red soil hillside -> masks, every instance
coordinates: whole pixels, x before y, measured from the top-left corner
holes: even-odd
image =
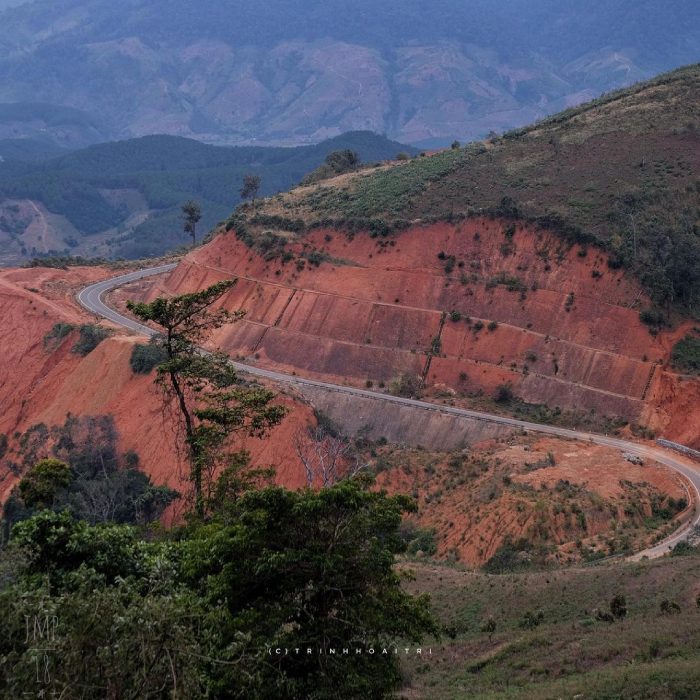
[[[39,423],[49,426],[64,423],[67,413],[78,415],[112,414],[121,437],[121,449],[137,451],[141,466],[158,485],[164,483],[182,490],[181,471],[173,445],[171,425],[164,425],[159,394],[153,386],[153,376],[133,374],[129,364],[133,345],[139,338],[116,332],[85,357],[71,353],[79,334],[74,330],[57,345],[45,345],[45,337],[57,322],[79,324],[95,321],[73,301],[73,293],[92,281],[110,276],[112,272],[92,267],[66,271],[51,269],[7,270],[0,272],[0,316],[3,320],[3,333],[0,342],[0,350],[3,360],[0,366],[0,432],[10,436],[10,449],[13,445],[12,437]],[[290,448],[292,434],[309,419],[311,410],[282,395],[279,401],[294,409],[268,441],[250,440],[242,441],[241,445],[250,450],[257,464],[276,464],[280,481],[292,487],[301,485],[303,476]],[[0,476],[0,502],[4,500],[20,477],[3,464]]]
[[[608,555],[628,548],[639,549],[679,524],[653,520],[653,504],[659,506],[688,497],[687,489],[679,477],[669,469],[650,461],[638,466],[627,462],[616,449],[547,437],[514,435],[481,443],[467,450],[448,455],[421,450],[396,450],[390,446],[382,449],[374,467],[379,471],[378,483],[389,490],[412,494],[419,504],[419,512],[410,519],[423,528],[435,528],[438,555],[456,558],[471,566],[478,566],[489,560],[507,539],[522,540],[549,548],[548,558],[561,562],[578,561],[593,554]]]
[[[519,224],[511,236],[510,223],[473,218],[458,225],[440,224],[416,226],[390,239],[318,230],[292,241],[286,248],[295,256],[284,264],[279,256],[271,260],[240,242],[233,231],[219,234],[209,244],[187,256],[171,274],[145,292],[146,298],[192,291],[235,276],[240,280],[223,302],[229,310],[247,309],[245,321],[221,331],[216,340],[230,353],[266,367],[360,385],[390,381],[405,373],[424,378],[427,385],[447,385],[458,400],[484,392],[490,396],[498,385],[509,384],[525,402],[588,410],[646,424],[691,442],[699,438],[688,431],[686,398],[696,383],[684,382],[681,392],[677,377],[665,370],[673,342],[684,332],[652,334],[639,320],[639,311],[647,302],[635,280],[620,270],[610,270],[603,252],[564,245],[557,236]],[[303,259],[310,254],[324,260],[317,266]]]

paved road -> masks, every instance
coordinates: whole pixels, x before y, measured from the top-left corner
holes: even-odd
[[[685,526],[668,539],[632,557],[636,561],[645,556],[651,558],[663,555],[678,542],[688,537],[693,526],[700,525],[700,468],[693,468],[689,459],[683,459],[673,451],[659,447],[652,447],[604,435],[536,423],[474,411],[429,403],[423,401],[392,396],[366,390],[332,384],[284,374],[236,362],[231,362],[240,372],[290,384],[312,386],[386,402],[390,402],[430,411],[436,411],[510,426],[530,431],[560,436],[616,448],[644,459],[653,459],[668,466],[686,477],[695,493],[688,494],[696,506],[692,517]],[[104,294],[118,286],[173,269],[177,264],[169,264],[123,275],[91,285],[79,293],[78,300],[85,308],[117,324],[145,335],[153,336],[155,331],[109,308],[103,301]]]

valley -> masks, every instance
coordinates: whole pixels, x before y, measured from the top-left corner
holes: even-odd
[[[102,0],[0,0],[0,298],[0,700],[38,693],[73,700],[230,700],[551,700],[690,700],[700,696],[700,311],[700,65],[682,65],[696,59],[698,10],[690,0],[561,4],[553,0],[329,2],[130,0],[124,8]]]

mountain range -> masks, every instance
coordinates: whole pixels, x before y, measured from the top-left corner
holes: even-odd
[[[147,0],[38,0],[4,10],[0,24],[0,103],[25,105],[28,114],[10,120],[0,109],[0,139],[40,133],[59,145],[77,147],[103,140],[163,133],[232,144],[311,144],[350,130],[371,130],[425,148],[447,145],[452,139],[471,140],[525,124],[608,91],[697,60],[700,35],[700,6],[691,0],[660,1],[538,0],[439,0],[429,3],[412,0],[313,0],[223,1]]]

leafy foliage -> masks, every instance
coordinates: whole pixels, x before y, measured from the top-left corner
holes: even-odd
[[[130,366],[135,373],[148,374],[156,367],[161,364],[167,359],[167,355],[165,351],[158,343],[158,339],[151,339],[148,344],[137,343],[133,348],[130,360]]]
[[[164,332],[154,338],[155,347],[162,350],[166,358],[157,368],[157,382],[163,391],[165,400],[174,407],[182,426],[190,467],[190,477],[193,484],[196,514],[203,518],[215,468],[230,459],[227,449],[230,437],[237,434],[263,438],[269,429],[280,423],[286,413],[283,407],[272,404],[275,394],[265,389],[244,387],[225,353],[202,353],[199,348],[212,331],[242,318],[245,312],[231,313],[215,306],[236,283],[235,279],[213,285],[201,291],[169,298],[160,297],[150,303],[128,301],[127,308],[141,320],[158,324]]]
[[[72,349],[74,353],[86,356],[96,348],[100,343],[111,335],[111,331],[96,324],[84,324],[79,327],[80,338]]]
[[[111,416],[83,417],[79,418],[69,415],[63,425],[57,425],[49,429],[42,425],[36,425],[19,438],[19,455],[21,463],[9,465],[16,470],[27,469],[19,487],[13,490],[3,509],[4,529],[6,535],[13,524],[31,517],[38,510],[48,508],[57,511],[66,510],[73,517],[93,524],[101,522],[132,523],[147,523],[156,520],[179,494],[170,488],[154,486],[149,477],[138,469],[138,455],[132,452],[121,454],[119,450],[119,436]]]
[[[360,163],[360,157],[358,153],[350,149],[343,149],[331,152],[327,155],[324,163],[311,173],[304,177],[300,183],[301,186],[305,186],[342,174],[355,171],[358,167]]]
[[[101,697],[160,698],[176,688],[192,697],[244,697],[254,700],[339,697],[359,700],[391,697],[401,679],[397,654],[379,655],[380,649],[417,641],[438,632],[426,596],[411,596],[400,587],[400,577],[393,569],[394,556],[406,547],[396,532],[405,511],[414,508],[408,499],[369,489],[369,481],[348,480],[332,488],[294,492],[279,488],[256,489],[225,503],[208,523],[191,524],[166,541],[143,541],[132,527],[110,524],[91,527],[64,514],[46,511],[14,527],[11,545],[1,554],[0,563],[12,561],[13,577],[0,588],[0,613],[7,622],[0,637],[0,652],[7,662],[0,666],[4,687],[19,690],[36,675],[24,616],[48,615],[59,619],[51,691],[69,690],[76,697],[93,697],[97,686]],[[332,648],[340,654],[344,647],[353,651],[331,663],[326,660]],[[301,647],[304,653],[276,655],[271,651]]]
[[[674,346],[672,356],[673,364],[678,370],[695,373],[700,373],[700,338],[692,336],[687,336]]]
[[[44,347],[49,350],[55,349],[65,337],[69,335],[75,328],[73,324],[62,322],[57,322],[52,328],[44,337]]]
[[[72,478],[69,465],[56,459],[45,459],[34,465],[19,483],[19,493],[23,502],[27,507],[41,509],[51,507],[59,493],[70,485]]]

